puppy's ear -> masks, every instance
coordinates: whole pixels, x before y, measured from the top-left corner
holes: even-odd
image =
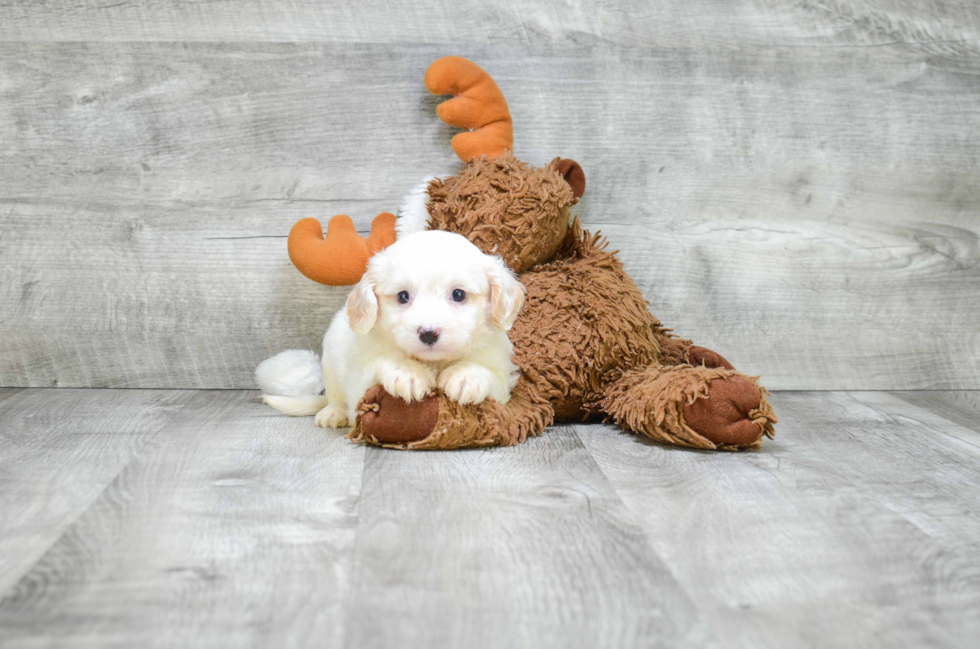
[[[487,273],[490,290],[491,314],[494,322],[500,329],[507,331],[511,329],[524,302],[525,288],[516,278],[514,274],[499,257],[492,257],[489,262]]]
[[[373,327],[377,319],[378,311],[378,301],[375,292],[374,274],[370,267],[360,281],[354,288],[347,299],[346,310],[349,323],[351,328],[356,334],[361,335],[368,333]]]

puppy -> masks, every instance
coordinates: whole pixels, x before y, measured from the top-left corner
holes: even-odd
[[[462,235],[439,231],[425,231],[407,235],[371,258],[365,275],[349,295],[345,308],[337,313],[323,339],[322,377],[316,377],[310,365],[311,352],[291,350],[266,360],[256,369],[256,378],[268,405],[290,415],[316,415],[315,424],[325,428],[353,426],[358,403],[369,388],[379,383],[389,393],[408,401],[421,400],[437,386],[451,399],[463,404],[477,404],[489,397],[506,404],[519,374],[512,360],[512,346],[506,332],[511,328],[523,303],[525,290],[499,257],[485,255]],[[319,397],[320,379],[326,394]]]

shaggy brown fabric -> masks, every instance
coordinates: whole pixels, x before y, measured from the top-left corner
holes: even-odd
[[[647,310],[647,303],[614,254],[606,250],[605,240],[581,230],[576,219],[563,246],[563,256],[519,277],[527,290],[524,309],[510,333],[515,351],[515,361],[528,379],[565,419],[582,418],[600,411],[604,387],[634,366],[645,366],[656,361],[660,353],[659,340],[664,336],[663,327]]]
[[[429,185],[429,228],[456,232],[464,235],[484,252],[501,256],[514,272],[520,273],[540,261],[552,257],[564,239],[568,226],[571,206],[578,202],[557,168],[558,158],[542,168],[535,168],[507,153],[496,158],[472,160],[458,175],[444,179],[434,179]]]
[[[670,329],[664,329],[665,336],[660,339],[661,357],[661,363],[665,365],[675,365],[689,363],[689,358],[688,351],[692,346],[690,340],[679,338],[672,335]]]
[[[609,388],[603,404],[604,408],[619,425],[634,431],[639,432],[657,441],[701,448],[715,449],[716,445],[709,439],[685,425],[682,410],[684,405],[706,395],[709,381],[726,376],[726,371],[694,367],[686,365],[672,366],[655,365],[630,371]]]
[[[700,448],[726,450],[759,446],[763,435],[772,436],[776,419],[765,398],[765,392],[754,380],[731,370],[680,365],[671,367],[653,366],[629,372],[608,390],[604,407],[615,421],[624,427],[643,434],[657,441]]]
[[[554,420],[580,420],[595,416],[608,416],[626,428],[661,442],[706,449],[732,449],[758,446],[763,436],[772,436],[776,419],[756,379],[738,373],[721,355],[673,335],[649,311],[647,301],[602,237],[582,231],[578,219],[570,220],[569,209],[577,200],[566,182],[558,159],[537,170],[507,154],[492,160],[473,160],[456,176],[430,183],[429,227],[463,234],[486,252],[501,255],[518,273],[527,290],[525,305],[510,334],[522,376],[506,406],[490,400],[478,406],[460,406],[439,393],[418,404],[395,404],[375,395],[364,403],[352,439],[397,448],[427,449],[516,444],[541,431]],[[421,425],[406,427],[413,408],[418,409]],[[432,403],[439,409],[428,435],[423,434],[432,421]]]

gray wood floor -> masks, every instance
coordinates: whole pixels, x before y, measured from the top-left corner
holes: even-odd
[[[773,395],[781,420],[778,436],[757,453],[704,453],[654,445],[602,425],[557,427],[519,447],[483,451],[407,453],[355,446],[303,419],[284,418],[258,403],[254,391],[0,390],[0,642],[3,647],[106,646],[584,647],[716,646],[773,647],[976,647],[980,620],[980,392],[786,392]]]

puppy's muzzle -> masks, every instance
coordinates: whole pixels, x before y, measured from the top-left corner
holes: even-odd
[[[436,329],[419,329],[419,338],[425,345],[432,346],[437,342],[440,332]]]

